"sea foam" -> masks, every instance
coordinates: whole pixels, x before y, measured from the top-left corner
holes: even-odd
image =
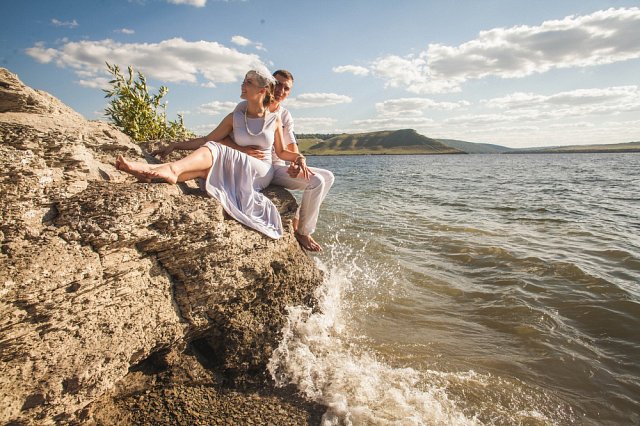
[[[277,385],[282,386],[294,384],[305,397],[326,406],[327,410],[322,419],[322,425],[415,425],[438,424],[456,425],[479,424],[475,419],[466,417],[453,401],[449,399],[445,390],[437,385],[429,385],[423,373],[410,368],[393,367],[378,359],[375,354],[356,343],[356,337],[350,334],[349,320],[354,311],[348,292],[353,290],[354,275],[362,275],[366,268],[357,267],[358,262],[349,261],[348,256],[334,256],[331,266],[318,261],[318,265],[325,271],[325,282],[316,291],[318,306],[313,310],[306,307],[288,307],[288,319],[283,331],[283,339],[270,360],[268,368]],[[373,282],[370,276],[366,281]]]

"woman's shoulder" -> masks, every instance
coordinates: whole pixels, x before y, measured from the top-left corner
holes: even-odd
[[[236,112],[244,113],[247,109],[248,102],[245,99],[237,104],[233,112],[235,113]]]

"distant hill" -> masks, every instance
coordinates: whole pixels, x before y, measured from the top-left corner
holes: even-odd
[[[492,154],[510,152],[514,149],[498,145],[481,143],[477,143],[458,140],[450,139],[437,139],[437,141],[441,142],[445,145],[459,150],[471,154]]]
[[[353,134],[340,134],[324,141],[310,139],[300,140],[299,148],[304,154],[315,155],[354,155],[371,154],[375,155],[390,154],[463,154],[461,150],[447,146],[438,141],[419,134],[415,130],[409,129],[393,131],[384,131]]]
[[[620,152],[640,152],[640,142],[630,142],[628,143],[609,144],[587,145],[577,145],[557,147],[529,148],[513,150],[508,153],[596,153],[613,152],[611,153]]]
[[[296,134],[298,145],[299,150],[304,154],[309,152],[309,148],[319,143],[325,142],[324,141],[324,140],[317,138],[300,138]]]
[[[393,131],[385,131],[354,134],[301,134],[298,140],[300,150],[303,154],[320,155],[348,155],[371,154],[455,154],[465,153],[472,154],[503,154],[588,153],[621,152],[640,152],[640,142],[635,142],[612,144],[584,145],[577,145],[556,147],[522,148],[516,149],[493,144],[477,143],[452,139],[433,139],[419,134],[414,130],[408,129]]]

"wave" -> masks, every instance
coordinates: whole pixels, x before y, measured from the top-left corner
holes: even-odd
[[[350,334],[348,323],[352,307],[343,291],[351,287],[349,266],[345,268],[334,267],[327,271],[326,265],[319,263],[328,276],[315,295],[319,303],[316,311],[305,307],[288,307],[288,321],[283,330],[283,340],[274,353],[267,367],[277,386],[295,385],[304,396],[328,407],[322,419],[322,425],[358,425],[362,424],[385,425],[424,425],[428,424],[471,425],[478,424],[477,420],[464,414],[448,396],[443,387],[426,384],[424,373],[411,368],[399,368],[391,366],[371,352],[355,344]]]
[[[390,354],[382,355],[374,349],[375,345],[354,325],[370,314],[376,315],[380,311],[375,294],[386,293],[383,298],[403,292],[386,281],[392,281],[396,272],[387,270],[389,265],[367,264],[364,248],[354,250],[334,247],[325,263],[316,259],[325,273],[326,279],[315,295],[318,305],[313,309],[305,307],[289,307],[287,322],[282,332],[282,340],[269,362],[268,369],[277,386],[294,385],[304,397],[326,406],[327,410],[322,419],[322,425],[469,425],[492,424],[543,424],[559,420],[570,421],[575,418],[570,407],[545,391],[512,378],[495,376],[488,372],[480,373],[472,370],[452,371],[447,367],[434,369],[434,364],[406,366]]]

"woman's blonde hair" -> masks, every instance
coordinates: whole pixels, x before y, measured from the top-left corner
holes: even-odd
[[[255,79],[257,85],[266,89],[265,97],[263,101],[263,106],[267,106],[275,100],[274,94],[275,86],[275,78],[269,74],[264,74],[263,72],[255,70],[251,70],[246,74],[245,79],[250,77]]]

